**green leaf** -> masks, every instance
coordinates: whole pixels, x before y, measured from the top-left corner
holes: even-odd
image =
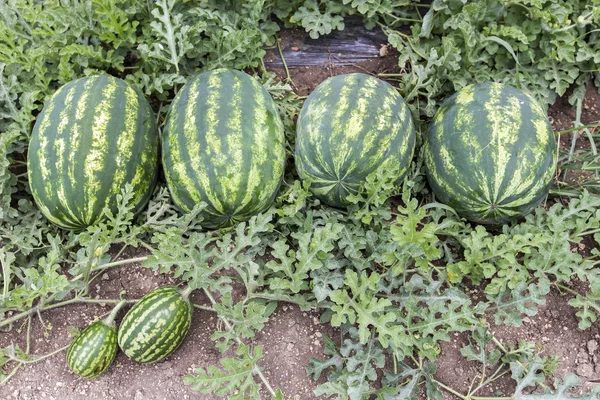
[[[360,186],[357,194],[351,194],[347,197],[347,201],[355,206],[349,208],[349,212],[354,213],[354,218],[359,219],[364,224],[370,224],[374,217],[378,216],[380,220],[388,220],[392,217],[387,207],[383,207],[389,198],[397,194],[399,189],[396,183],[397,177],[392,169],[387,169],[380,167],[366,177]]]
[[[418,400],[419,387],[419,383],[422,379],[422,372],[417,369],[413,369],[404,363],[400,362],[398,366],[399,372],[393,375],[390,371],[386,371],[382,382],[387,386],[394,386],[398,391],[393,395],[384,396],[384,400]]]
[[[485,312],[487,305],[483,301],[473,305],[468,297],[458,289],[452,288],[441,290],[439,282],[426,283],[422,276],[415,274],[400,289],[398,294],[392,294],[387,297],[399,306],[392,308],[395,318],[395,322],[403,327],[403,337],[402,341],[404,354],[409,354],[414,350],[418,350],[419,354],[432,360],[436,358],[440,351],[438,343],[441,340],[450,340],[449,333],[456,331],[460,332],[472,329],[480,323],[478,317]]]
[[[520,363],[510,363],[513,379],[517,381],[517,386],[513,398],[516,400],[548,400],[571,399],[584,399],[588,400],[597,399],[600,394],[600,385],[594,385],[591,393],[576,397],[567,396],[566,392],[578,384],[580,380],[575,374],[567,374],[562,382],[557,379],[555,383],[557,390],[553,393],[546,388],[545,393],[523,394],[523,390],[529,387],[538,385],[544,382],[544,376],[537,372],[542,369],[543,361],[537,356],[531,363],[527,365],[527,370],[526,372]]]
[[[385,349],[390,345],[390,341],[397,346],[402,345],[403,327],[391,324],[397,320],[393,312],[387,310],[392,304],[390,300],[376,297],[374,295],[381,277],[378,273],[374,272],[369,275],[363,271],[360,277],[353,271],[346,271],[346,276],[344,283],[349,289],[339,289],[331,292],[330,299],[336,304],[330,308],[334,313],[331,320],[332,326],[339,326],[345,323],[358,324],[358,332],[361,343],[367,343],[371,334],[371,327],[375,328],[380,343]]]
[[[264,325],[275,308],[277,303],[272,303],[262,304],[256,301],[233,303],[231,293],[227,292],[221,299],[220,302],[214,304],[213,307],[220,318],[225,318],[230,324],[232,329],[218,330],[211,335],[212,340],[217,342],[217,348],[223,353],[236,343],[237,338],[241,338],[254,339],[256,331],[264,329]]]
[[[328,378],[329,382],[319,385],[314,392],[316,396],[324,395],[329,396],[336,395],[353,400],[360,400],[373,390],[371,383],[377,380],[376,368],[382,368],[385,363],[385,357],[382,349],[373,337],[365,344],[360,341],[354,340],[360,335],[354,327],[348,331],[350,338],[344,340],[343,345],[339,349],[328,336],[322,335],[325,346],[325,354],[332,357],[322,360],[311,358],[310,365],[306,368],[308,374],[317,380],[325,370],[329,370]]]
[[[277,275],[270,281],[270,288],[274,290],[289,290],[292,294],[308,289],[308,281],[309,273],[324,267],[331,258],[330,252],[334,249],[334,244],[339,238],[344,226],[338,223],[327,223],[323,226],[317,227],[307,232],[295,232],[291,235],[297,242],[297,251],[289,250],[289,245],[283,240],[279,240],[271,245],[273,249],[272,255],[281,262],[272,260],[264,265]]]
[[[151,12],[154,18],[150,25],[153,31],[154,36],[157,40],[153,41],[150,46],[144,42],[137,47],[140,53],[143,58],[153,58],[164,62],[173,66],[178,73],[179,71],[179,64],[181,60],[189,50],[193,49],[193,45],[187,40],[187,35],[191,28],[183,22],[183,15],[174,10],[177,0],[157,0]]]
[[[391,386],[397,388],[396,393],[383,396],[383,400],[417,400],[419,397],[419,384],[424,381],[425,391],[427,399],[438,400],[443,400],[444,398],[434,378],[436,371],[436,367],[434,363],[426,361],[421,369],[416,369],[412,368],[403,362],[398,362],[398,372],[394,374],[388,371],[385,372],[382,383],[387,386]]]
[[[343,30],[345,26],[342,15],[334,15],[334,13],[344,10],[341,6],[337,5],[333,2],[327,2],[325,11],[321,12],[319,3],[315,0],[306,0],[303,5],[293,14],[291,21],[299,23],[309,32],[311,38],[316,39],[321,35],[330,34],[334,29]]]
[[[240,344],[236,352],[237,358],[223,358],[220,360],[221,368],[214,366],[210,366],[205,369],[201,368],[196,369],[193,374],[188,374],[183,377],[184,384],[190,385],[192,390],[207,394],[212,394],[226,397],[233,400],[244,400],[249,398],[256,399],[260,398],[259,394],[260,386],[255,382],[254,378],[255,368],[257,368],[257,363],[263,356],[263,346],[256,346],[253,351],[246,345]]]
[[[339,371],[341,369],[343,362],[343,357],[338,353],[338,349],[332,339],[327,334],[323,333],[322,339],[324,343],[324,354],[332,357],[322,360],[311,357],[309,364],[306,367],[306,373],[315,380],[318,380],[324,371],[332,367]]]
[[[581,309],[576,312],[576,315],[579,319],[578,327],[583,330],[591,327],[593,323],[597,321],[597,316],[600,312],[600,294],[597,291],[593,292],[585,293],[585,295],[578,295],[568,301],[568,305]]]
[[[498,349],[494,349],[488,352],[487,347],[492,341],[493,336],[485,326],[479,326],[472,332],[472,339],[476,342],[477,348],[472,344],[467,345],[461,349],[461,355],[470,361],[477,361],[480,363],[490,367],[496,364],[500,358],[501,353]]]
[[[522,326],[524,316],[533,316],[537,314],[539,305],[545,304],[545,295],[549,293],[550,289],[548,280],[540,280],[537,284],[533,283],[528,285],[524,282],[518,283],[514,289],[507,290],[496,295],[488,295],[488,299],[495,305],[495,320],[496,324],[503,324],[515,326]]]
[[[417,266],[426,271],[430,269],[429,262],[437,259],[441,256],[441,252],[438,247],[439,243],[439,239],[436,235],[437,224],[433,222],[429,223],[422,222],[427,216],[427,212],[425,208],[419,207],[416,199],[409,200],[405,207],[398,206],[398,216],[395,223],[390,228],[391,235],[397,246],[394,250],[393,256],[398,261],[393,268],[393,275],[397,276],[404,271],[408,264],[414,262]],[[390,260],[392,255],[387,256]]]
[[[173,272],[174,277],[184,279],[192,289],[209,288],[223,292],[227,292],[232,289],[227,285],[232,281],[228,276],[213,276],[220,268],[209,264],[209,260],[214,256],[215,250],[211,247],[213,240],[204,233],[193,233],[187,241],[175,231],[168,231],[167,233],[155,236],[159,239],[159,245],[144,262],[144,266],[163,273]]]

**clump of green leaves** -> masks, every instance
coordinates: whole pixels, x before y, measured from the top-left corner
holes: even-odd
[[[417,103],[417,107],[430,117],[435,110],[439,94],[453,92],[470,83],[492,80],[516,85],[533,93],[542,101],[549,104],[554,102],[556,96],[563,96],[573,84],[580,89],[573,90],[572,101],[583,97],[587,83],[593,79],[599,82],[597,50],[600,43],[596,28],[600,22],[597,1],[520,1],[506,2],[495,0],[467,2],[448,0],[435,0],[423,18],[423,24],[411,24],[411,36],[387,26],[390,43],[400,51],[400,65],[409,68],[412,72],[401,77],[401,85],[410,102],[421,90],[426,94]]]

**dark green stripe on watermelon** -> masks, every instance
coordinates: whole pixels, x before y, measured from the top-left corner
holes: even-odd
[[[409,110],[402,98],[392,86],[378,79],[368,75],[356,73],[336,76],[321,83],[306,100],[299,116],[297,127],[296,150],[296,167],[300,178],[311,180],[311,192],[325,203],[335,207],[345,207],[347,203],[346,197],[350,194],[355,194],[366,177],[381,167],[392,172],[398,183],[402,180],[409,166],[414,152],[415,138],[414,124]]]
[[[68,349],[66,357],[68,367],[75,373],[85,378],[93,378],[103,373],[114,360],[117,350],[117,330],[114,325],[110,326],[102,321],[96,321],[80,333],[74,340]]]
[[[510,86],[487,82],[466,87],[449,98],[443,103],[429,127],[424,152],[428,180],[437,198],[442,202],[451,206],[462,216],[474,221],[489,223],[504,223],[515,219],[529,212],[546,197],[555,171],[556,144],[552,130],[545,111],[530,95]]]
[[[128,183],[133,186],[135,211],[139,211],[148,201],[157,178],[158,164],[158,136],[152,110],[141,92],[120,79],[105,74],[83,78],[70,82],[62,87],[49,99],[38,117],[32,133],[28,154],[28,171],[30,187],[36,203],[44,215],[55,224],[68,229],[82,229],[97,222],[105,206],[116,212],[116,197]]]
[[[134,305],[122,320],[118,333],[118,342],[120,347],[127,356],[138,362],[149,363],[155,362],[166,357],[176,350],[183,341],[190,327],[192,315],[192,308],[187,298],[183,296],[176,287],[161,287],[150,292]]]
[[[276,105],[264,87],[252,77],[240,71],[221,69],[203,73],[187,83],[177,95],[168,112],[163,138],[163,163],[167,182],[173,201],[181,210],[188,212],[197,204],[203,201],[209,206],[203,211],[204,227],[213,228],[230,225],[248,219],[252,216],[267,209],[274,200],[283,178],[285,158],[285,147],[283,126]]]

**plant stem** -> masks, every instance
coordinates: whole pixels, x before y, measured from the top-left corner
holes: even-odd
[[[500,370],[504,367],[504,364],[501,364],[492,375],[489,376],[487,380],[484,381],[471,392],[473,395],[477,392],[483,387],[493,382],[502,376],[509,372],[509,370],[505,370],[505,371],[499,374]]]
[[[126,245],[123,245],[116,255],[112,258],[113,261],[120,257],[120,256],[123,252],[128,246],[128,245],[124,244]]]
[[[418,19],[410,18],[398,17],[391,13],[386,13],[384,14],[394,19],[391,23],[392,24],[394,24],[399,21],[408,22],[422,23],[423,21]]]
[[[37,312],[46,311],[52,309],[57,308],[71,304],[80,303],[118,303],[122,300],[118,299],[92,299],[86,298],[76,297],[71,299],[59,302],[44,306],[45,305],[38,305],[4,320],[5,321],[0,322],[0,328],[11,324],[23,318],[31,315]],[[134,303],[139,300],[123,300],[127,303]]]
[[[492,340],[496,345],[503,353],[508,354],[509,352],[504,346],[495,336],[488,327],[488,331],[491,335],[492,336]],[[518,360],[516,362],[522,367],[524,371],[528,371],[528,368],[522,363]],[[542,388],[547,389],[547,387],[544,383],[540,382],[539,384]]]
[[[275,301],[281,301],[293,304],[300,305],[304,305],[304,303],[301,303],[295,300],[291,297],[286,295],[275,295],[267,293],[259,293],[253,292],[247,296],[245,301],[253,299],[261,299]],[[320,306],[316,304],[309,305],[314,308],[328,308],[330,307]]]
[[[6,258],[3,263],[3,257],[5,257],[5,253],[4,252],[0,252],[0,265],[2,269],[4,285],[3,286],[3,292],[2,296],[3,300],[8,298],[8,294],[10,282],[10,279],[11,271]]]
[[[139,257],[128,259],[116,261],[110,263],[104,264],[95,269],[95,270],[108,268],[125,264],[138,262],[142,262],[146,260],[148,256],[141,256],[143,257]]]
[[[9,357],[14,361],[16,361],[22,364],[31,364],[36,363],[50,357],[67,349],[70,345],[70,342],[69,344],[50,353],[41,356],[31,360],[24,360],[14,357]]]
[[[466,397],[460,393],[456,391],[450,387],[437,380],[433,379],[434,382],[439,386],[445,390],[464,400],[468,399]]]
[[[284,68],[287,77],[286,80],[295,87],[295,86],[291,78],[287,64],[283,55],[279,37],[277,37],[277,46]]]
[[[95,253],[96,248],[98,241],[98,236],[94,234],[92,244],[89,248],[90,250],[88,262],[86,268],[84,275],[86,288],[84,293],[87,295],[89,292],[89,280],[92,268],[93,268],[93,261],[97,258],[94,253]]]
[[[117,315],[119,310],[126,304],[126,300],[121,300],[112,310],[108,316],[102,321],[106,324],[112,327],[116,326],[114,321]]]
[[[196,290],[190,286],[188,286],[186,287],[180,291],[181,296],[186,300],[188,299],[193,290]]]
[[[25,363],[20,362],[8,375],[7,374],[4,380],[0,381],[0,386],[4,385],[5,383],[9,381],[24,364]]]
[[[32,318],[30,315],[28,318],[27,327],[26,346],[26,353],[28,354],[30,350],[31,338],[31,322]]]
[[[92,269],[90,272],[96,272],[100,271],[114,267],[126,264],[145,261],[147,258],[147,256],[142,256],[144,257],[139,257],[128,259],[116,261],[110,263],[104,264]],[[84,277],[83,274],[81,274],[77,276],[72,280],[78,280]]]
[[[581,294],[568,287],[564,285],[560,284],[556,282],[552,283],[558,288],[566,291],[576,296],[579,295]]]
[[[598,229],[588,230],[590,231],[585,231],[579,234],[578,236],[581,237],[588,235],[594,234],[600,232],[600,228],[596,228]]]
[[[195,308],[203,310],[212,312],[216,312],[216,310],[214,310],[214,308],[197,304],[193,303],[190,304]]]
[[[253,372],[258,375],[261,380],[271,395],[274,396],[276,395],[275,390],[271,386],[265,376],[263,375],[261,370],[255,365]],[[208,289],[204,288],[203,290],[213,305],[216,304],[216,301]],[[233,328],[229,321],[225,317],[219,316],[219,317],[230,331],[233,331]],[[243,343],[240,338],[236,334],[235,341],[239,344],[237,345],[242,345]]]
[[[560,136],[571,132],[580,130],[592,128],[600,126],[600,122],[598,121],[591,124],[583,126],[578,126],[561,131],[555,133],[556,136]]]
[[[466,396],[458,392],[450,387],[435,379],[432,379],[432,381],[439,385],[442,388],[447,391],[464,400],[511,400],[514,398],[512,397],[490,397],[470,396]]]
[[[156,251],[155,250],[153,247],[142,241],[139,242],[139,243],[148,250],[152,252]]]

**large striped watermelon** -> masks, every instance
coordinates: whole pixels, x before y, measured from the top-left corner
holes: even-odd
[[[402,98],[392,86],[374,77],[364,74],[354,73],[330,78],[320,84],[305,101],[297,123],[296,154],[296,167],[300,178],[311,180],[311,192],[326,204],[340,208],[347,206],[346,197],[350,194],[355,194],[365,178],[379,168],[383,168],[391,172],[399,183],[409,167],[413,155],[415,142],[415,129],[409,109]]]
[[[174,203],[185,212],[189,212],[195,205],[203,201],[208,205],[202,212],[205,227],[215,228],[246,220],[269,207],[276,195],[283,178],[285,159],[285,141],[283,127],[276,105],[264,87],[256,80],[243,72],[229,69],[220,69],[202,73],[187,83],[176,96],[169,110],[163,134],[163,162],[167,183]]]
[[[191,323],[192,309],[188,297],[192,289],[188,288],[181,292],[176,287],[166,286],[154,290],[145,295],[142,299],[133,306],[123,319],[118,329],[118,344],[126,355],[136,361],[144,363],[150,363],[158,361],[166,357],[178,348],[187,334]]]
[[[555,169],[556,146],[553,132],[545,111],[531,96],[511,86],[491,82],[467,86],[446,100],[438,111],[429,127],[424,152],[428,180],[436,196],[440,201],[453,207],[460,215],[477,222],[490,223],[504,223],[526,214],[539,204],[547,195]]]
[[[60,88],[45,105],[34,126],[29,146],[28,159],[28,172],[31,191],[39,208],[48,219],[59,226],[70,229],[82,229],[97,222],[105,206],[116,210],[117,196],[128,182],[133,188],[136,211],[145,205],[150,196],[157,177],[158,163],[158,136],[152,110],[141,92],[120,79],[105,74],[83,78],[70,82]]]

